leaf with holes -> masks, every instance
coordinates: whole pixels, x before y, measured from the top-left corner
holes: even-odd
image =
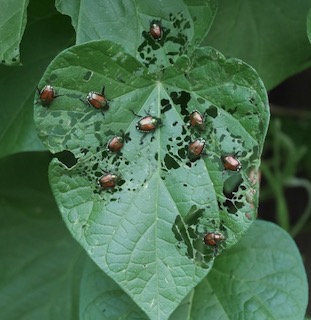
[[[72,156],[69,161],[52,160],[49,172],[51,185],[67,227],[101,269],[117,282],[152,319],[167,319],[186,295],[209,271],[215,258],[223,250],[237,243],[255,218],[258,198],[257,172],[269,117],[266,93],[261,81],[251,67],[236,59],[227,60],[216,50],[206,47],[197,49],[191,57],[181,56],[174,65],[156,73],[150,73],[147,68],[115,44],[105,41],[96,41],[69,48],[59,55],[48,68],[41,84],[53,85],[56,96],[48,107],[40,105],[39,94],[36,98],[35,119],[40,137],[53,153],[65,151]],[[108,144],[118,145],[117,151],[108,149]],[[231,170],[225,170],[226,161],[231,161]],[[203,122],[201,126],[196,126],[194,120]],[[104,108],[96,108],[99,101]]]
[[[94,0],[91,5],[86,0],[79,3],[61,0],[57,0],[56,5],[59,11],[70,16],[76,32],[76,43],[81,44],[88,41],[104,39],[123,45],[127,52],[153,70],[166,67],[175,62],[182,53],[190,55],[206,35],[212,23],[217,11],[217,0],[174,0],[156,1],[134,0],[121,0],[109,1],[104,4],[99,0]],[[151,30],[157,30],[156,34],[161,35],[154,38],[155,33]]]

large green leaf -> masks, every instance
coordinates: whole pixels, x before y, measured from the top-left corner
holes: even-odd
[[[45,69],[51,60],[63,49],[72,43],[73,31],[67,18],[58,14],[50,1],[45,0],[38,2],[31,1],[28,9],[29,17],[21,48],[23,53],[23,66],[19,67],[14,67],[0,66],[0,99],[1,103],[0,124],[0,157],[14,153],[25,151],[36,151],[45,149],[38,137],[34,127],[33,118],[33,98],[36,86]]]
[[[226,60],[219,52],[207,47],[195,51],[192,57],[180,56],[176,64],[157,73],[150,73],[148,69],[113,43],[102,41],[96,41],[70,48],[58,56],[47,69],[41,84],[52,84],[60,96],[53,101],[50,107],[35,106],[35,119],[39,134],[44,142],[53,153],[66,150],[73,154],[75,164],[69,168],[58,160],[54,160],[50,167],[50,181],[65,222],[75,238],[79,241],[99,267],[117,282],[152,319],[166,319],[195,285],[208,273],[216,254],[236,243],[250,226],[256,214],[258,196],[257,175],[260,156],[269,118],[266,93],[262,83],[253,69],[239,60],[233,59]],[[132,111],[144,115],[145,110],[162,119],[163,125],[156,130],[154,134],[149,133],[142,139],[143,134],[134,128],[138,120]],[[85,103],[87,93],[93,90],[100,91],[104,82],[107,88],[105,93],[110,100],[110,109],[104,114]],[[206,139],[206,155],[192,163],[188,158],[187,149],[190,141],[199,137]],[[120,184],[113,190],[100,190],[96,181],[106,170],[121,176]],[[202,244],[202,238],[208,231],[221,231],[227,239],[216,251]],[[120,154],[110,154],[106,149],[107,140],[122,131],[126,133],[127,141]],[[225,172],[221,160],[221,155],[237,153],[243,168],[240,172]],[[189,114],[194,108],[205,114],[206,130],[202,131],[194,130],[188,127]]]
[[[70,16],[77,35],[77,44],[100,39],[109,40],[122,45],[130,54],[141,60],[144,64],[156,63],[158,67],[169,66],[183,52],[190,52],[199,44],[207,33],[212,23],[217,8],[215,0],[166,0],[165,2],[137,0],[126,0],[106,1],[104,5],[101,0],[94,0],[90,6],[90,2],[82,1],[79,4],[68,1],[59,0],[55,3],[59,11]],[[160,41],[154,43],[149,34],[149,28],[152,20],[160,20],[164,28],[164,35]]]
[[[0,271],[0,297],[1,319],[10,320],[22,319],[27,320],[57,320],[78,319],[79,309],[79,284],[81,277],[81,265],[85,256],[80,248],[67,231],[59,215],[57,206],[50,189],[46,173],[51,157],[48,153],[21,153],[0,160],[0,202],[1,206],[0,217],[0,254],[1,258]]]
[[[282,229],[274,224],[262,221],[255,221],[238,245],[227,251],[217,259],[211,272],[186,298],[171,316],[169,320],[210,319],[252,319],[256,314],[256,319],[303,319],[308,301],[308,290],[306,274],[301,257],[293,239]],[[86,268],[82,280],[81,313],[93,319],[125,319],[129,320],[138,319],[148,319],[135,305],[127,295],[112,281],[106,276],[93,264],[89,263]]]
[[[224,54],[228,56],[239,58],[253,66],[257,71],[268,89],[271,89],[290,76],[299,72],[305,69],[311,65],[311,47],[306,35],[306,19],[308,11],[311,6],[311,0],[303,0],[295,3],[291,0],[255,0],[251,1],[245,0],[233,1],[219,0],[219,8],[213,24],[204,44],[215,47]]]
[[[0,63],[8,65],[16,65],[20,64],[20,54],[19,47],[21,40],[23,34],[25,29],[26,23],[27,8],[29,0],[22,0],[2,1],[0,3],[0,37],[1,41],[0,54]]]

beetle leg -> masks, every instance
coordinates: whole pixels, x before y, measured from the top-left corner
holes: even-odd
[[[105,89],[105,85],[104,84],[101,92],[103,96],[104,95]]]
[[[143,133],[143,134],[140,139],[140,145],[144,144],[143,143],[143,140],[147,134],[148,133]]]
[[[213,255],[214,259],[215,258],[220,254],[221,250],[219,248],[219,244],[216,244],[214,248]]]

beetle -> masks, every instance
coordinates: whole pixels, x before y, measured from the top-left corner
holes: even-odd
[[[122,148],[124,145],[124,137],[123,135],[121,136],[115,136],[112,138],[110,140],[107,144],[107,150],[111,152],[119,152]]]
[[[225,236],[222,233],[218,232],[209,232],[204,236],[203,240],[205,244],[211,246],[215,246],[220,242],[224,240],[225,240]]]
[[[231,155],[225,155],[227,156],[222,156],[222,160],[224,167],[226,170],[235,171],[239,171],[242,167],[241,163],[240,162],[235,156]]]
[[[150,27],[149,32],[152,38],[158,41],[159,39],[160,41],[163,35],[163,30],[164,30],[161,24],[161,21],[157,20],[152,20],[150,23]]]
[[[110,173],[105,173],[97,181],[99,186],[103,189],[110,189],[115,187],[120,180],[120,177],[117,175]]]
[[[198,128],[199,130],[203,130],[205,129],[204,116],[199,111],[195,110],[191,112],[189,116],[190,125],[195,128]]]
[[[148,114],[145,116],[141,116],[132,111],[134,115],[138,116],[140,118],[136,124],[136,129],[141,132],[145,133],[154,132],[158,127],[162,125],[162,120],[149,114]]]
[[[109,102],[105,95],[105,86],[103,86],[101,93],[93,91],[89,92],[86,97],[86,103],[90,106],[94,108],[99,110],[106,111],[109,109]],[[79,99],[84,102],[85,102],[83,99]]]
[[[161,119],[150,115],[147,115],[143,117],[137,122],[136,126],[137,130],[146,133],[155,131],[157,127],[159,127],[162,123]]]
[[[108,142],[106,147],[107,151],[112,152],[118,152],[123,148],[124,144],[131,140],[129,133],[126,133],[122,130],[120,130],[120,135],[116,135],[111,138]]]
[[[199,158],[200,156],[204,154],[204,149],[206,142],[204,139],[200,138],[198,138],[189,144],[188,151],[188,156],[190,160],[195,160]]]
[[[57,95],[55,89],[50,85],[46,85],[40,90],[37,86],[37,89],[39,96],[40,101],[42,106],[47,107],[49,107],[55,98],[59,97],[61,95]]]

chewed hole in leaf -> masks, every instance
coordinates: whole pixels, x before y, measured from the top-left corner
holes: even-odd
[[[77,160],[73,153],[67,150],[65,150],[55,155],[58,159],[61,162],[68,168],[70,168],[76,165],[77,164]]]
[[[177,241],[176,244],[177,248],[189,258],[199,265],[204,268],[208,268],[214,259],[222,250],[225,246],[225,242],[218,245],[208,245],[204,243],[204,236],[208,233],[217,233],[221,230],[224,241],[226,238],[226,229],[215,220],[213,218],[207,219],[204,216],[205,209],[199,209],[193,206],[183,219],[181,216],[177,216],[173,225],[172,230]]]

